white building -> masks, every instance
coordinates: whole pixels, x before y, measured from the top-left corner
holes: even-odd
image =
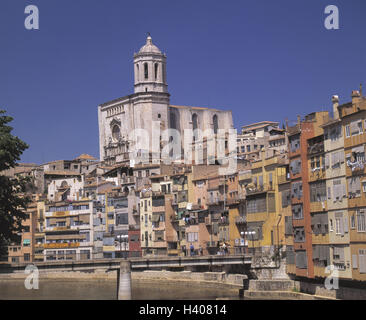
[[[148,35],[146,43],[134,57],[134,93],[99,105],[98,110],[100,149],[100,160],[105,161],[110,164],[129,161],[134,153],[140,150],[157,154],[170,139],[172,145],[176,141],[179,148],[184,145],[182,141],[171,140],[170,135],[165,138],[161,133],[167,129],[176,129],[182,138],[185,129],[199,129],[204,130],[211,129],[216,133],[218,129],[233,129],[232,112],[198,107],[176,106],[170,105],[170,95],[168,91],[166,65],[166,56],[152,43],[152,39]],[[137,135],[131,134],[135,129],[145,129],[150,137],[148,147],[142,148],[133,144]],[[153,133],[157,138],[152,145]],[[160,133],[155,130],[155,124],[160,129]]]

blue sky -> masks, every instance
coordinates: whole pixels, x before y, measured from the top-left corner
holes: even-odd
[[[151,33],[154,43],[168,55],[167,75],[172,104],[214,107],[232,110],[235,127],[263,120],[284,121],[285,117],[294,122],[298,114],[304,115],[314,111],[331,110],[331,95],[338,94],[342,103],[349,101],[351,92],[362,82],[366,90],[366,0],[242,0],[238,1],[196,0],[177,1],[173,0],[105,1],[67,0],[2,0],[0,6],[0,107],[14,117],[14,133],[27,142],[31,147],[23,154],[22,161],[40,163],[60,159],[72,159],[84,152],[99,157],[97,110],[98,104],[133,93],[133,54],[145,43],[147,31]],[[40,30],[27,31],[24,26],[24,10],[27,4],[37,5],[40,13]],[[328,30],[324,28],[325,7],[332,4],[338,6],[340,14],[340,30]]]

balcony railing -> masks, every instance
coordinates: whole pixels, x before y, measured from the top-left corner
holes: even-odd
[[[206,247],[209,248],[216,248],[218,246],[218,242],[216,241],[207,241],[206,243]]]
[[[214,197],[216,198],[211,198],[207,200],[207,205],[217,205],[219,204],[221,200],[220,201],[220,197]]]
[[[205,217],[205,223],[207,226],[211,226],[212,224],[212,220],[210,216],[209,217]]]
[[[241,224],[245,224],[246,222],[246,217],[244,216],[239,216],[235,218],[235,223],[240,225]]]
[[[219,221],[219,225],[228,225],[229,223],[229,218],[225,216],[223,217],[221,217]]]
[[[323,153],[324,151],[324,144],[321,142],[314,144],[315,145],[308,146],[308,152],[309,156],[311,154]]]
[[[273,191],[274,189],[274,184],[267,184],[265,185],[259,186],[251,188],[246,188],[246,191],[247,195],[255,194],[257,193],[261,193],[269,191]]]

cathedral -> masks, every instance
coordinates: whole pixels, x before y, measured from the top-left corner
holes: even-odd
[[[199,129],[203,132],[212,129],[214,135],[220,129],[233,129],[232,111],[224,111],[210,108],[170,105],[170,95],[168,91],[166,62],[168,58],[153,43],[150,34],[144,46],[134,56],[134,93],[102,104],[98,106],[99,137],[100,149],[100,160],[112,165],[118,163],[129,163],[134,156],[144,151],[149,157],[154,152],[160,154],[164,145],[164,137],[163,132],[177,132],[183,138],[178,143],[183,153],[183,139],[186,129],[194,130]],[[142,149],[141,144],[136,144],[142,131],[148,134],[147,144]],[[154,135],[157,131],[158,139],[154,146]],[[168,134],[169,143],[174,139]]]

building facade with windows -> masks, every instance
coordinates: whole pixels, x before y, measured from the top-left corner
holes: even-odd
[[[339,115],[342,120],[342,126],[344,130],[344,146],[346,173],[348,204],[348,219],[351,257],[352,263],[352,278],[355,280],[366,280],[366,195],[365,154],[366,134],[365,130],[366,110],[366,99],[361,95],[359,91],[352,91],[352,101],[338,107]]]

